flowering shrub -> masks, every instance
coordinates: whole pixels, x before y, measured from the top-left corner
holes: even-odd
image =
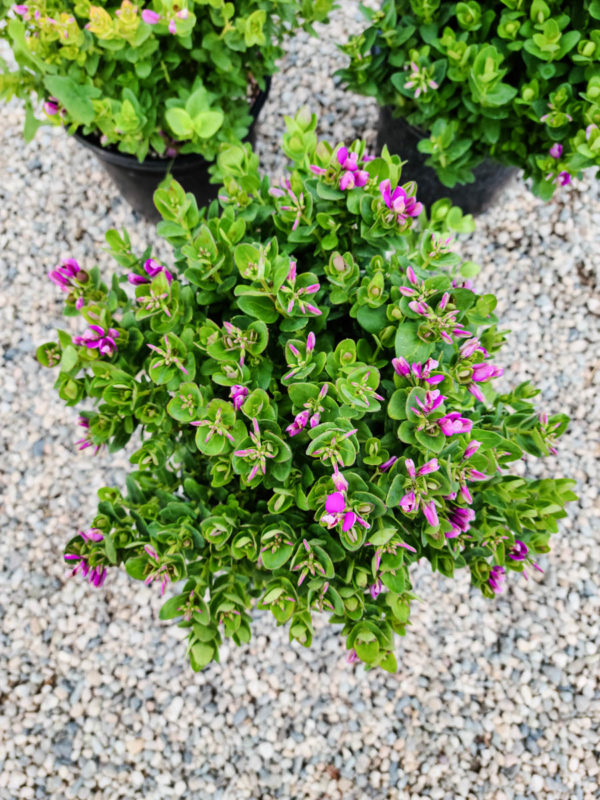
[[[196,153],[213,160],[220,143],[243,139],[252,121],[248,104],[275,69],[275,61],[282,55],[281,42],[301,25],[310,30],[312,22],[325,20],[333,0],[237,0],[236,4],[220,0],[150,0],[144,9],[128,0],[98,6],[86,0],[35,0],[14,6],[10,0],[0,0],[0,36],[9,42],[19,69],[0,71],[0,97],[20,96],[26,104],[25,138],[32,138],[39,124],[46,122],[100,137],[101,145],[114,145],[142,161],[148,153],[171,156],[177,153]],[[35,114],[31,96],[37,98]]]
[[[444,3],[439,0],[384,0],[381,11],[364,10],[372,24],[342,48],[351,58],[349,67],[340,73],[350,89],[373,96],[427,134],[419,149],[430,157],[426,160],[446,186],[473,181],[472,169],[486,157],[524,169],[526,177],[533,177],[533,191],[548,200],[557,185],[569,183],[572,175],[600,163],[600,9],[599,0],[532,0]]]
[[[258,159],[247,146],[230,146],[218,156],[225,183],[220,203],[201,211],[173,180],[154,194],[163,218],[158,231],[174,246],[174,261],[168,266],[132,253],[127,233],[108,232],[107,241],[124,273],[105,286],[96,267],[87,271],[70,261],[51,274],[66,294],[66,313],[81,319],[81,335],[64,333],[37,351],[41,364],[58,367],[57,391],[70,407],[88,398],[95,408],[81,412],[85,434],[76,444],[117,450],[140,432],[125,490],[101,488],[97,517],[67,544],[65,558],[95,586],[103,583],[110,568],[121,564],[134,579],[179,586],[161,609],[161,619],[177,618],[189,632],[189,654],[194,670],[217,658],[223,635],[239,643],[250,640],[251,604],[270,610],[279,624],[289,622],[290,639],[311,645],[313,611],[325,611],[342,629],[351,659],[394,670],[393,640],[409,623],[412,566],[421,559],[446,577],[468,568],[473,585],[491,598],[549,550],[548,542],[572,495],[572,480],[532,480],[509,474],[512,461],[552,453],[568,418],[535,413],[531,400],[537,393],[528,382],[499,395],[493,385],[503,371],[492,361],[505,340],[494,315],[495,296],[475,293],[471,281],[478,268],[453,253],[450,229],[471,230],[471,221],[443,200],[434,205],[429,220],[415,197],[415,184],[402,184],[399,157],[371,158],[360,141],[333,149],[315,137],[316,119],[303,110],[288,125],[283,148],[294,164],[289,176],[276,185],[258,176]]]

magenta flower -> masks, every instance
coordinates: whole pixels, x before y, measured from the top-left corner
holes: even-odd
[[[343,512],[345,509],[345,499],[343,493],[337,490],[336,492],[329,494],[326,499],[325,506],[326,511],[331,514],[335,514]]]
[[[306,426],[309,421],[310,415],[310,410],[304,410],[295,416],[294,421],[286,428],[286,432],[292,437],[300,433]],[[315,427],[312,424],[311,427]]]
[[[401,508],[404,513],[411,513],[417,510],[418,506],[418,500],[414,491],[410,491],[402,497],[399,503]]]
[[[12,10],[17,14],[21,16],[25,16],[27,14],[28,10],[28,6],[21,4],[17,4],[12,6]]]
[[[550,156],[556,159],[560,159],[562,155],[563,151],[563,147],[561,143],[556,143],[552,145],[549,151]]]
[[[319,176],[324,175],[327,173],[327,169],[320,167],[316,165],[310,165],[309,167],[310,171],[314,174]]]
[[[160,14],[152,10],[148,9],[144,9],[141,14],[141,17],[144,22],[149,25],[153,25],[157,24],[160,20]]]
[[[473,355],[475,352],[480,351],[487,357],[488,353],[486,349],[482,346],[478,338],[472,337],[463,343],[459,349],[459,353],[462,358],[466,359]]]
[[[336,491],[328,495],[325,502],[325,513],[320,517],[320,522],[330,529],[335,528],[340,522],[342,525],[342,532],[352,532],[352,530],[357,523],[369,530],[371,525],[350,508],[347,507],[347,503],[345,495],[348,487],[347,480],[336,470],[333,475],[332,478]],[[355,542],[357,538],[355,533],[351,533],[350,538]]]
[[[481,446],[481,442],[476,440],[472,440],[467,446],[464,452],[463,456],[463,460],[469,459]]]
[[[408,196],[405,190],[401,186],[397,186],[392,193],[390,180],[386,179],[380,183],[379,187],[384,203],[393,213],[398,223],[403,224],[408,217],[416,217],[420,215],[423,209],[422,203],[416,201],[415,197]]]
[[[54,116],[58,114],[60,110],[60,105],[58,99],[53,97],[50,97],[44,102],[43,107],[44,112],[49,116]]]
[[[91,528],[85,531],[78,531],[79,535],[87,542],[90,541],[97,542],[101,541],[105,538],[102,533],[99,529]]]
[[[392,365],[397,375],[408,378],[413,377],[416,381],[423,380],[431,385],[436,385],[444,380],[444,375],[440,374],[435,375],[431,375],[431,371],[435,369],[440,364],[437,360],[430,358],[423,364],[417,362],[410,365],[408,361],[402,357],[392,359]]]
[[[90,584],[97,588],[102,586],[107,576],[107,572],[105,566],[99,566],[91,567],[88,561],[88,557],[84,555],[69,553],[64,556],[66,562],[71,562],[71,567],[75,561],[75,565],[70,576],[80,573],[85,577],[87,577]]]
[[[528,548],[523,542],[519,540],[515,540],[513,547],[509,550],[508,555],[509,558],[516,561],[522,561],[526,559],[528,554]]]
[[[494,593],[497,594],[501,593],[504,589],[505,575],[505,568],[498,565],[492,567],[489,574],[488,582]]]
[[[402,357],[392,359],[392,365],[397,375],[404,377],[409,377],[411,373],[410,365],[408,361]]]
[[[436,390],[429,390],[425,393],[425,397],[423,401],[416,397],[416,401],[419,408],[410,407],[415,414],[421,415],[426,417],[438,408],[447,399],[439,390],[435,389]]]
[[[432,500],[429,502],[422,505],[422,511],[426,519],[430,526],[435,527],[439,527],[439,521],[435,504],[436,503]]]
[[[342,146],[337,152],[336,156],[339,164],[344,169],[353,172],[358,170],[358,154],[353,152],[349,152],[345,146]]]
[[[72,340],[75,345],[87,347],[89,349],[98,349],[100,355],[111,357],[117,350],[117,346],[115,340],[120,334],[114,329],[110,328],[105,331],[103,328],[97,325],[90,325],[87,331],[81,336],[75,336]]]
[[[433,458],[420,467],[417,473],[420,477],[421,476],[433,473],[439,470],[439,464],[437,458]]]
[[[398,459],[398,457],[396,456],[392,456],[386,461],[377,468],[381,471],[385,472],[389,470]]]
[[[144,550],[153,562],[151,570],[143,582],[147,585],[152,584],[155,580],[159,580],[161,584],[161,595],[164,595],[167,586],[171,579],[168,566],[165,564],[159,564],[159,556],[155,548],[148,544],[144,546]]]
[[[341,492],[344,493],[348,491],[349,485],[347,481],[344,476],[340,473],[336,467],[332,476],[332,481],[337,492]]]
[[[564,186],[571,183],[572,177],[567,171],[561,171],[558,176],[558,182],[560,186]]]
[[[78,422],[79,425],[84,428],[85,432],[83,437],[74,443],[80,447],[77,448],[81,451],[90,447],[95,447],[94,456],[98,453],[102,447],[102,445],[96,445],[93,441],[89,432],[90,422],[88,418],[84,417],[79,417]]]
[[[381,593],[383,589],[383,583],[379,577],[374,584],[369,587],[369,591],[371,596],[374,601]]]
[[[80,284],[86,282],[88,278],[87,274],[79,266],[78,262],[75,259],[69,258],[63,260],[60,266],[58,266],[53,270],[48,273],[49,279],[63,291],[69,293],[73,288],[80,289]]]
[[[128,278],[129,283],[133,285],[140,285],[150,283],[152,279],[163,271],[169,284],[173,280],[173,276],[165,266],[159,264],[154,259],[150,258],[144,262],[144,269],[149,277],[143,276],[136,273],[129,273]]]
[[[461,417],[459,412],[452,412],[437,420],[437,422],[444,435],[451,436],[457,434],[469,432],[473,428],[473,423],[471,420]]]
[[[446,538],[454,538],[470,529],[470,524],[475,518],[475,513],[472,509],[456,506],[451,512],[448,517],[448,521],[452,524],[452,530],[446,533]]]
[[[239,410],[242,406],[249,392],[248,388],[244,386],[236,384],[230,387],[230,396],[233,405],[236,410]]]

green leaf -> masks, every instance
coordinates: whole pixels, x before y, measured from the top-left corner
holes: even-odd
[[[74,122],[85,125],[89,125],[94,121],[95,113],[92,99],[100,97],[101,93],[100,89],[90,85],[79,83],[68,77],[52,75],[44,77],[44,83],[50,94],[58,99]]]
[[[213,136],[223,124],[224,120],[224,115],[222,111],[219,110],[215,111],[203,111],[194,116],[192,123],[194,132],[201,138],[207,139]]]
[[[165,119],[171,130],[179,139],[188,139],[192,137],[194,130],[194,124],[192,119],[185,109],[181,108],[169,108],[165,114]]]
[[[242,311],[252,317],[261,320],[267,324],[271,324],[277,321],[279,315],[275,308],[271,299],[266,296],[259,296],[243,295],[237,298],[237,304]]]
[[[395,340],[395,349],[397,357],[403,357],[410,362],[423,362],[432,354],[435,344],[422,341],[417,335],[418,323],[402,322],[397,329]]]

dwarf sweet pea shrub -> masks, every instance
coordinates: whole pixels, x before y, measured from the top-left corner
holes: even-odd
[[[350,66],[340,73],[350,89],[372,96],[427,134],[419,148],[430,156],[425,163],[435,168],[442,183],[450,187],[473,180],[472,169],[486,157],[524,169],[526,177],[532,177],[534,192],[547,199],[558,185],[563,185],[584,168],[600,165],[600,1],[563,2],[559,0],[501,0],[497,2],[441,2],[437,0],[385,0],[380,11],[365,10],[371,25],[342,48],[351,58]]]
[[[177,619],[189,632],[189,656],[194,670],[217,658],[223,635],[239,643],[250,640],[251,605],[271,611],[278,624],[289,623],[290,639],[311,645],[314,611],[327,613],[346,638],[349,659],[394,670],[394,633],[405,634],[412,599],[411,572],[419,559],[447,577],[468,568],[473,585],[490,597],[521,576],[548,544],[572,492],[572,480],[532,480],[510,474],[510,464],[524,457],[550,454],[567,423],[565,415],[539,416],[530,401],[537,392],[527,383],[497,395],[493,382],[503,371],[492,362],[505,339],[494,318],[495,297],[476,294],[470,281],[478,268],[454,254],[450,230],[469,231],[473,222],[442,200],[427,215],[416,198],[414,184],[401,185],[401,161],[395,156],[369,157],[362,142],[332,148],[315,137],[316,119],[303,110],[289,124],[283,147],[293,164],[289,176],[276,184],[258,176],[258,159],[246,145],[225,148],[218,160],[225,181],[220,200],[202,212],[174,181],[154,195],[164,220],[157,229],[174,247],[173,264],[161,265],[148,252],[135,256],[126,233],[108,232],[107,241],[124,273],[104,286],[96,268],[87,271],[70,259],[50,274],[66,295],[66,314],[80,316],[82,333],[66,334],[38,349],[41,364],[58,368],[57,389],[69,407],[85,401],[79,447],[121,449],[137,429],[140,435],[125,489],[101,488],[97,516],[67,544],[65,559],[94,585],[101,585],[112,568],[122,564],[133,578],[173,589],[160,618]]]
[[[190,0],[151,0],[143,7],[127,0],[98,6],[87,0],[37,0],[15,5],[8,0],[0,0],[0,37],[8,39],[19,69],[12,71],[0,61],[0,97],[19,96],[25,100],[27,111],[25,135],[29,140],[43,121],[100,137],[102,145],[115,145],[123,152],[136,155],[141,161],[148,154],[198,153],[212,160],[220,143],[240,140],[246,135],[252,120],[248,106],[258,87],[265,88],[265,77],[275,72],[275,61],[282,55],[281,42],[301,26],[310,30],[313,22],[325,20],[333,0]]]

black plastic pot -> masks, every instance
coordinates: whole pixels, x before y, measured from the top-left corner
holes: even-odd
[[[507,167],[491,160],[487,159],[473,169],[476,182],[449,188],[440,182],[434,169],[425,165],[428,155],[418,151],[418,143],[427,134],[410,125],[403,118],[393,117],[390,106],[382,106],[380,112],[377,145],[379,151],[386,144],[391,153],[398,155],[407,162],[402,169],[402,182],[413,180],[417,183],[417,198],[428,207],[438,199],[446,197],[450,198],[453,204],[461,207],[465,213],[478,214],[484,211],[493,204],[497,196],[518,171],[516,167]]]
[[[187,191],[193,193],[200,208],[211,201],[217,196],[219,185],[209,183],[209,174],[208,170],[212,163],[200,156],[192,154],[180,155],[172,159],[148,159],[140,163],[135,156],[122,153],[111,147],[105,148],[100,146],[94,138],[75,133],[75,139],[93,152],[130,206],[149,220],[155,222],[161,218],[153,203],[153,194],[159,184],[169,172]],[[245,140],[255,146],[257,121],[260,112],[268,96],[271,79],[267,76],[265,90],[259,93],[250,110],[254,121]]]

